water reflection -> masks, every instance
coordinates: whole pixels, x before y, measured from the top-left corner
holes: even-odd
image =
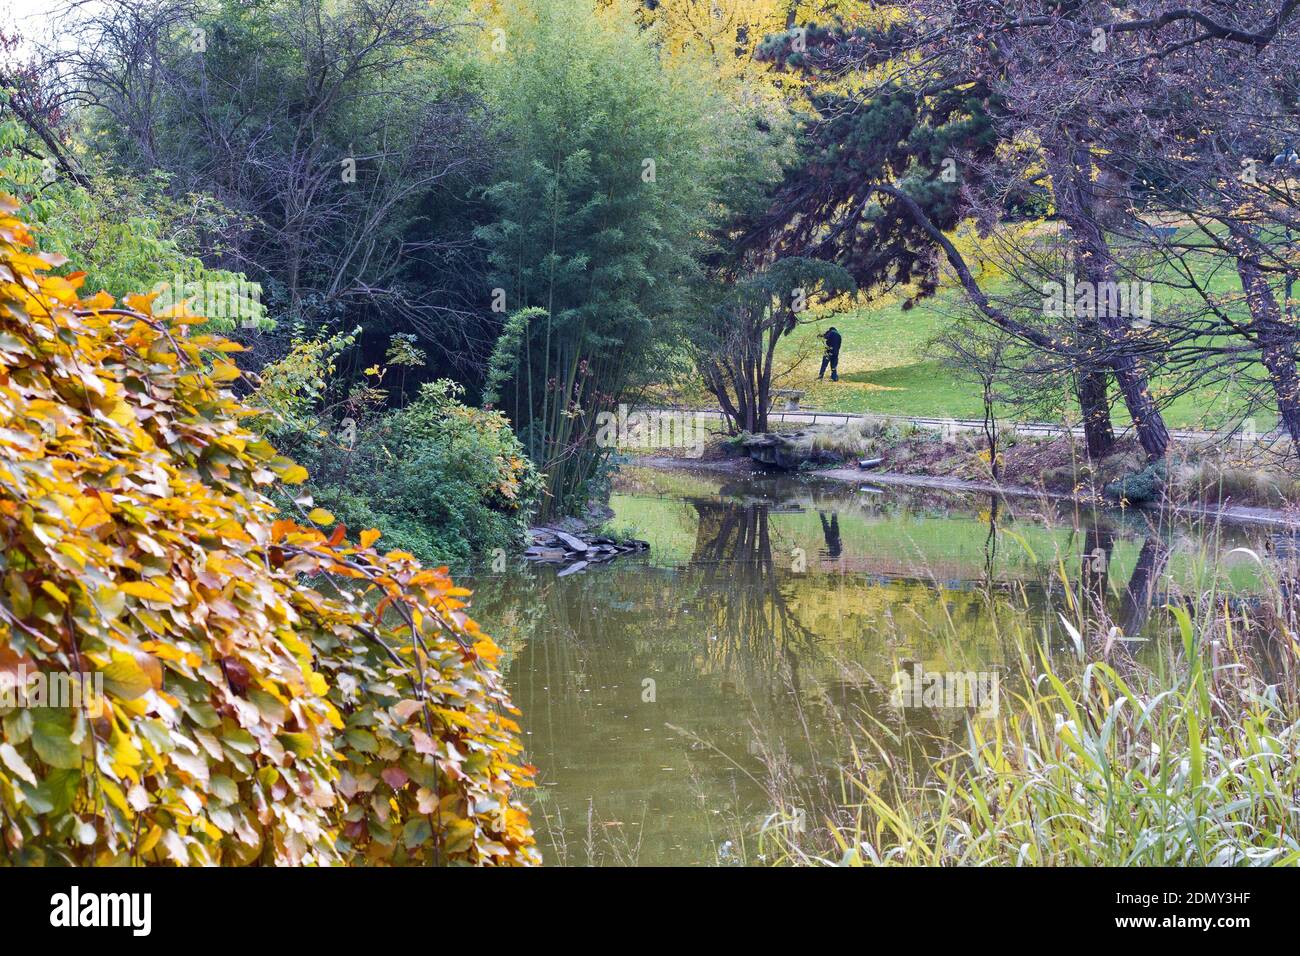
[[[774,562],[769,522],[773,513],[798,514],[804,509],[797,503],[773,506],[765,502],[692,499],[689,503],[697,514],[695,546],[689,563],[697,579],[699,610],[710,626],[709,655],[720,670],[728,674],[770,675],[783,666],[798,689],[799,656],[815,654],[818,646],[817,635],[791,609],[794,586],[792,576],[779,573]],[[786,559],[792,570],[798,566],[797,554]]]
[[[842,553],[842,544],[840,536],[838,517],[838,512],[830,512],[829,517],[825,511],[819,510],[818,514],[821,522],[826,547],[820,552],[823,557],[832,560],[838,559]]]
[[[1120,531],[1111,524],[1093,523],[1086,528],[1078,578],[1082,609],[1097,629],[1104,633],[1116,628],[1120,636],[1132,639],[1139,638],[1146,629],[1153,606],[1165,603],[1158,599],[1158,589],[1168,561],[1169,547],[1160,528],[1146,527],[1136,559],[1125,581],[1112,586],[1111,570],[1116,541]],[[1126,653],[1132,652],[1132,641],[1120,640],[1115,646]]]
[[[1016,662],[1004,643],[1006,620],[1024,614],[1065,641],[1057,612],[1085,608],[1092,638],[1151,635],[1171,576],[1195,589],[1201,566],[1195,555],[1209,537],[1195,528],[1166,526],[1140,515],[1045,514],[1043,506],[946,495],[875,492],[760,479],[726,483],[694,478],[667,489],[639,486],[613,500],[618,522],[652,541],[652,552],[558,579],[553,569],[524,569],[474,579],[476,616],[504,647],[507,678],[523,714],[528,760],[541,770],[533,810],[548,861],[576,864],[710,864],[754,857],[755,847],[736,842],[774,810],[834,802],[839,792],[838,765],[869,729],[906,760],[908,747],[934,752],[944,739],[964,734],[964,710],[949,708],[895,708],[889,700],[896,668],[1008,671]],[[1215,532],[1212,547],[1265,546],[1257,535]],[[1240,563],[1220,585],[1249,594],[1253,571]],[[1122,654],[1143,653],[1141,645],[1118,641]]]

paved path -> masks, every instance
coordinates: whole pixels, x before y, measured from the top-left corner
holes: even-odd
[[[820,425],[838,424],[853,420],[867,419],[938,431],[947,435],[962,431],[983,431],[983,421],[946,418],[931,418],[802,409],[796,411],[771,411],[768,416],[770,424],[797,424]],[[1248,429],[1240,429],[1232,433],[1203,431],[1170,430],[1171,439],[1182,442],[1220,444],[1230,441],[1240,444],[1257,442],[1271,444],[1285,438],[1279,431],[1252,434]],[[1058,437],[1068,433],[1080,439],[1084,437],[1082,426],[1068,426],[1031,422],[1023,423],[999,422],[1000,430],[1012,429],[1021,436]],[[706,419],[723,419],[719,409],[689,409],[641,408],[636,410],[642,413],[654,413],[687,412]]]

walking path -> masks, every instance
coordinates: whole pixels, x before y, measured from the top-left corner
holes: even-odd
[[[833,425],[855,420],[872,420],[937,431],[947,435],[963,431],[983,431],[984,423],[978,420],[914,417],[878,414],[825,411],[803,409],[796,411],[770,411],[768,415],[769,424]],[[1170,430],[1171,440],[1194,443],[1221,444],[1231,441],[1239,444],[1256,443],[1272,444],[1285,438],[1279,431],[1252,434],[1249,429],[1239,429],[1231,433],[1187,430]],[[999,422],[999,430],[1011,429],[1022,436],[1055,437],[1070,434],[1077,438],[1084,438],[1083,426],[1070,426],[1031,422]],[[688,413],[706,419],[723,420],[719,409],[639,408],[638,413]]]

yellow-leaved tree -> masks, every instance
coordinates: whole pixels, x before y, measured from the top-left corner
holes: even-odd
[[[312,509],[302,523],[280,515],[264,493],[274,482],[301,483],[307,474],[243,424],[255,411],[240,404],[228,387],[240,374],[228,357],[239,345],[194,330],[202,321],[183,305],[155,314],[149,297],[79,297],[80,275],[49,276],[56,258],[38,253],[11,197],[0,197],[0,761],[0,861],[23,864],[529,864],[539,860],[526,810],[514,797],[532,770],[515,762],[520,751],[513,708],[494,664],[500,651],[466,614],[465,597],[443,569],[424,568],[407,553],[377,550],[378,531],[363,530],[355,544],[323,509]]]

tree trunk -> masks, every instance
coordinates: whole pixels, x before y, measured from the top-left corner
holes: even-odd
[[[1099,461],[1111,452],[1115,439],[1110,417],[1107,390],[1107,371],[1103,368],[1080,370],[1076,377],[1076,393],[1082,413],[1087,455],[1090,461]]]
[[[1096,199],[1092,186],[1093,159],[1087,145],[1064,146],[1063,142],[1078,142],[1074,132],[1067,128],[1059,132],[1061,143],[1049,148],[1050,168],[1055,202],[1075,241],[1077,269],[1098,293],[1115,281],[1115,263],[1096,213]],[[1160,411],[1151,395],[1144,366],[1126,349],[1125,341],[1131,328],[1132,316],[1110,314],[1107,309],[1103,315],[1091,317],[1090,323],[1101,336],[1106,364],[1113,370],[1118,387],[1128,409],[1140,442],[1150,458],[1161,458],[1166,454],[1169,436]],[[1101,301],[1103,296],[1096,294],[1093,301]]]
[[[1112,363],[1117,383],[1133,421],[1140,443],[1150,458],[1156,459],[1165,457],[1169,442],[1169,434],[1161,413],[1150,393],[1145,371],[1134,356],[1122,353],[1115,356]]]
[[[1300,455],[1300,374],[1297,370],[1294,352],[1294,331],[1283,319],[1280,307],[1266,274],[1250,251],[1250,237],[1239,224],[1230,224],[1234,248],[1237,254],[1237,269],[1251,314],[1250,332],[1260,349],[1261,358],[1276,396],[1279,416],[1293,443],[1293,450]]]
[[[1289,346],[1275,342],[1261,344],[1261,359],[1269,374],[1269,378],[1276,394],[1279,416],[1293,442],[1293,452],[1300,454],[1300,380],[1294,356]]]

